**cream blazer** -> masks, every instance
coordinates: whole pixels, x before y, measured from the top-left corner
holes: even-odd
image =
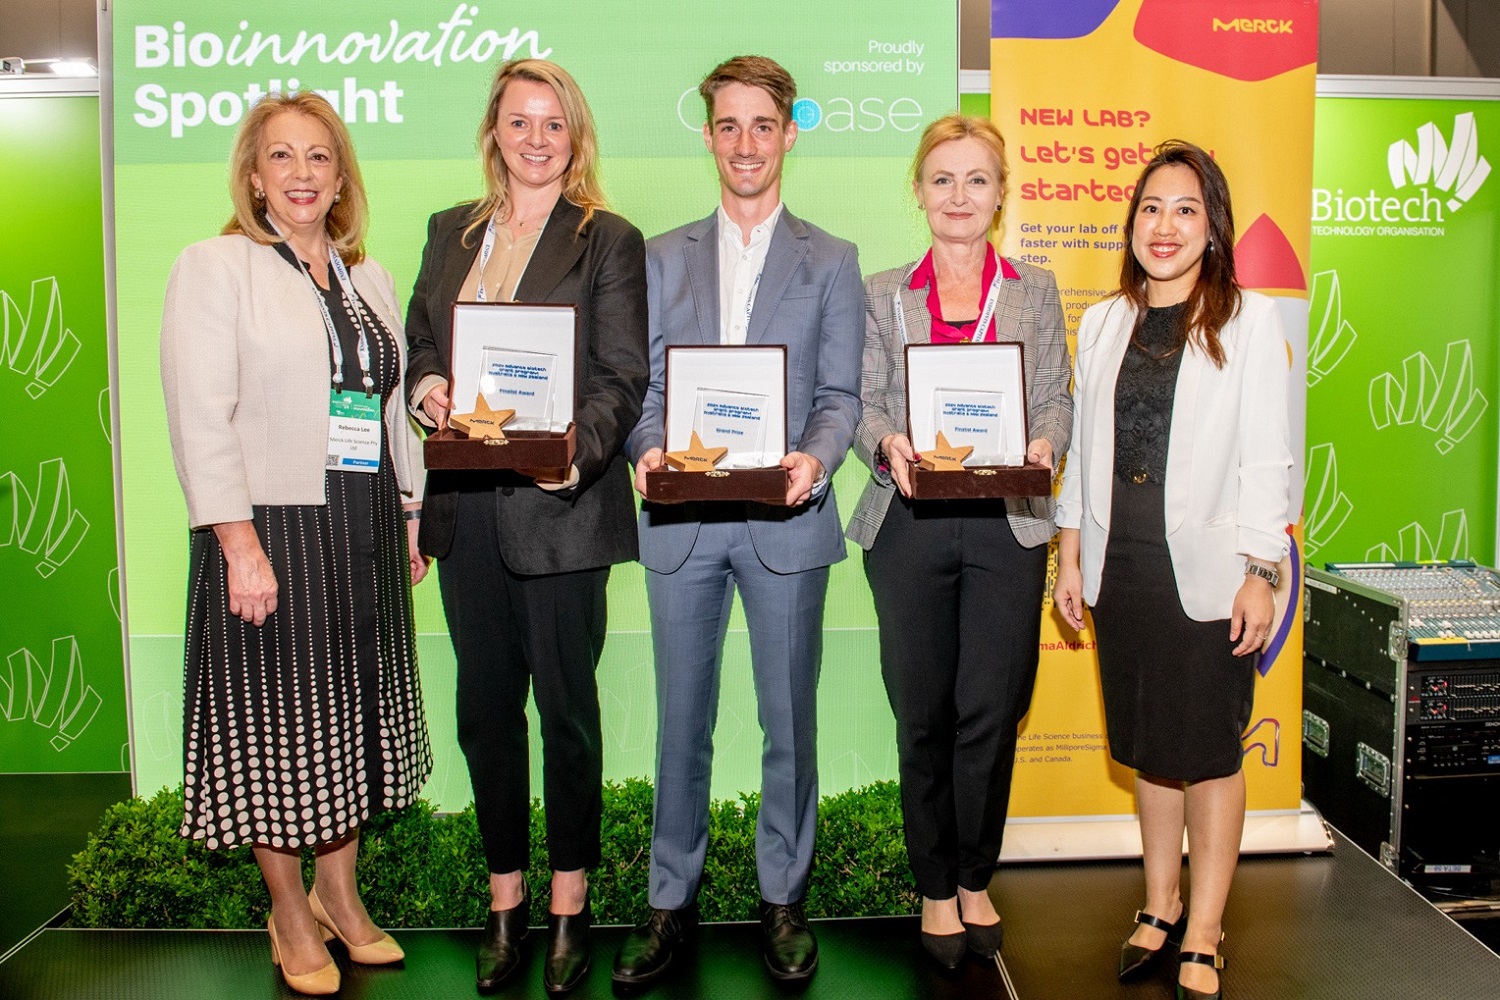
[[[1186,349],[1176,386],[1165,477],[1165,524],[1167,541],[1183,609],[1194,620],[1209,621],[1230,617],[1235,595],[1244,581],[1246,556],[1277,563],[1288,553],[1287,517],[1292,459],[1289,441],[1287,390],[1290,361],[1286,339],[1273,301],[1264,295],[1245,290],[1240,311],[1219,334],[1227,359],[1221,370],[1195,348]],[[1080,529],[1084,600],[1097,602],[1109,530],[1113,483],[1116,381],[1137,313],[1127,301],[1117,296],[1090,307],[1081,319],[1074,376],[1075,431],[1066,462],[1056,518],[1059,527]]]
[[[252,505],[322,505],[325,501],[325,467],[331,370],[327,335],[321,312],[306,280],[272,248],[240,235],[228,235],[193,244],[178,257],[168,281],[161,328],[160,365],[174,465],[183,488],[192,527],[252,519]],[[384,429],[402,494],[409,500],[422,496],[423,474],[420,442],[403,405],[404,385],[390,396],[384,412]],[[369,258],[350,270],[355,290],[392,333],[404,373],[406,344],[390,274]]]

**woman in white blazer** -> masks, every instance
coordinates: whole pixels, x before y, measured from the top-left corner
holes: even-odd
[[[354,879],[359,827],[374,813],[410,804],[432,767],[417,672],[410,588],[428,568],[415,545],[423,477],[419,443],[404,407],[405,342],[390,274],[363,253],[368,207],[349,133],[327,100],[307,92],[264,97],[242,121],[231,156],[230,188],[235,210],[222,235],[185,248],[169,276],[161,330],[161,373],[174,461],[187,501],[190,541],[184,708],[184,819],[180,832],[215,849],[251,845],[271,896],[271,955],[291,989],[316,995],[337,992],[341,975],[323,942],[337,935],[355,963],[386,964],[402,960],[402,948],[370,921]],[[301,853],[310,847],[316,856],[314,886],[303,886]]]
[[[1083,628],[1085,604],[1093,609],[1109,742],[1113,758],[1135,769],[1147,892],[1134,932],[1122,947],[1118,974],[1123,981],[1147,971],[1171,944],[1180,948],[1178,999],[1219,998],[1221,919],[1237,859],[1246,805],[1240,737],[1249,722],[1258,654],[1269,637],[1278,564],[1288,551],[1286,518],[1291,463],[1286,398],[1289,353],[1273,302],[1237,286],[1233,258],[1233,218],[1227,182],[1212,157],[1196,146],[1174,140],[1160,146],[1138,182],[1126,219],[1131,241],[1123,256],[1120,293],[1088,309],[1081,322],[1074,379],[1075,435],[1068,453],[1056,518],[1061,528],[1055,602],[1073,628]],[[1185,826],[1193,858],[1191,915],[1180,896],[1181,843]]]

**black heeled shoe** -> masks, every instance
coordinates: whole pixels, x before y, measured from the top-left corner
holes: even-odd
[[[572,990],[590,969],[588,933],[592,923],[591,904],[587,900],[579,913],[570,915],[548,914],[548,940],[546,962],[544,970],[544,987],[550,994],[561,994]]]
[[[522,900],[515,906],[504,910],[490,910],[476,958],[476,985],[484,991],[501,985],[513,974],[519,965],[522,951],[521,944],[528,932],[530,912],[530,894],[523,880]]]
[[[996,923],[984,925],[962,921],[967,947],[977,955],[990,959],[1000,952],[1003,940],[1003,923],[997,919]]]
[[[1221,973],[1225,965],[1225,961],[1222,955],[1197,952],[1181,952],[1179,956],[1179,964],[1190,963],[1212,966],[1216,971]],[[1222,1000],[1222,974],[1219,986],[1213,993],[1204,993],[1184,986],[1179,982],[1176,988],[1176,1000]]]
[[[967,949],[966,940],[967,934],[963,931],[946,934],[934,934],[922,930],[920,937],[923,948],[938,964],[949,970],[957,969],[961,963]]]
[[[1168,947],[1180,948],[1187,926],[1187,911],[1185,906],[1176,923],[1170,923],[1163,919],[1137,910],[1134,919],[1137,924],[1153,927],[1166,932],[1166,940],[1161,948],[1149,949],[1131,943],[1128,939],[1120,948],[1118,978],[1122,983],[1142,975],[1152,967]]]

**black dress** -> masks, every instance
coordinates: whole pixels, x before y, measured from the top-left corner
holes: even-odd
[[[1248,725],[1252,706],[1256,656],[1234,657],[1228,619],[1205,622],[1191,620],[1182,608],[1165,535],[1164,486],[1174,395],[1183,351],[1165,355],[1180,306],[1148,310],[1140,338],[1146,349],[1132,343],[1122,361],[1115,392],[1115,455],[1110,524],[1098,599],[1093,610],[1108,738],[1112,758],[1123,764],[1156,777],[1189,781],[1227,776],[1240,770],[1242,759],[1241,735]]]
[[[378,473],[325,471],[326,504],[315,506],[253,506],[253,523],[278,582],[278,608],[259,629],[228,612],[227,564],[212,529],[195,530],[191,536],[184,696],[185,816],[180,832],[215,849],[250,844],[296,849],[339,840],[376,812],[410,804],[430,773],[432,764],[416,662],[406,531],[386,434]],[[400,361],[395,341],[371,311],[359,304],[370,342],[372,376],[383,403],[400,386]],[[341,339],[346,387],[361,385],[351,308],[330,272],[330,290],[322,293]],[[300,267],[290,250],[277,246],[290,265]]]

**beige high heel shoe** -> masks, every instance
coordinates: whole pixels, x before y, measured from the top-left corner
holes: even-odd
[[[267,925],[270,941],[273,964],[279,968],[286,983],[293,991],[307,995],[326,995],[338,993],[341,983],[341,976],[338,967],[331,959],[326,966],[311,973],[303,974],[292,974],[281,965],[280,950],[273,916],[268,918]]]
[[[308,896],[309,904],[315,919],[330,936],[335,936],[344,944],[352,960],[357,963],[374,965],[389,964],[402,961],[405,957],[404,950],[389,934],[383,933],[380,939],[368,944],[356,945],[350,942],[339,929],[319,899],[315,883]]]

